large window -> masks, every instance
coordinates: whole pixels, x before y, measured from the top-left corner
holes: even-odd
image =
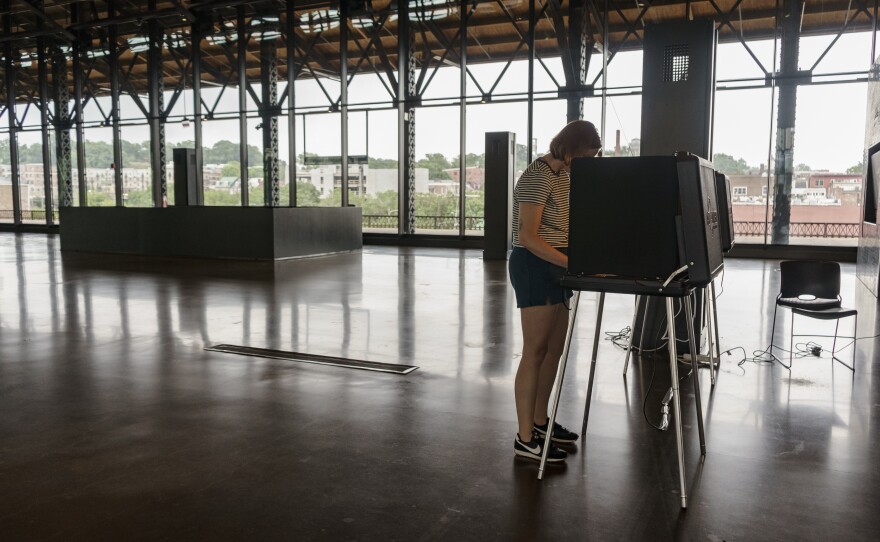
[[[398,126],[398,110],[357,111],[350,116],[349,127],[349,143],[351,154],[367,156],[367,164],[351,165],[349,176],[350,203],[362,207],[364,231],[383,233],[397,233],[399,221],[398,183],[399,165],[397,144]]]
[[[459,184],[454,178],[457,159],[460,153],[460,106],[444,106],[419,108],[415,115],[416,123],[415,154],[416,159],[415,176],[415,233],[458,235],[460,211],[459,206],[460,189]]]
[[[867,92],[866,83],[806,86],[798,89],[793,161],[795,181],[805,188],[792,187],[789,243],[856,246],[861,223],[862,186],[865,118]]]
[[[734,226],[738,243],[764,243],[767,230],[768,204],[767,191],[772,175],[772,165],[768,170],[768,159],[771,155],[771,143],[774,139],[771,130],[773,109],[771,88],[724,90],[716,91],[715,102],[713,163],[716,169],[727,175],[731,183]]]

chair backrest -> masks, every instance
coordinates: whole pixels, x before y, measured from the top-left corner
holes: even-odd
[[[840,268],[838,263],[825,261],[784,261],[780,263],[781,276],[780,297],[785,298],[793,298],[803,295],[810,295],[823,299],[834,299],[838,297],[840,292]]]

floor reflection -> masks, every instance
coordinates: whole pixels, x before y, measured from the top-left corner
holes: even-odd
[[[95,539],[137,528],[144,538],[162,539],[206,524],[219,540],[242,524],[257,525],[259,533],[289,533],[292,524],[315,539],[763,539],[829,539],[845,531],[849,539],[866,539],[876,526],[873,510],[880,501],[878,418],[880,386],[876,338],[858,341],[856,375],[827,359],[797,358],[790,373],[777,365],[740,362],[740,354],[724,356],[715,389],[703,369],[700,377],[708,454],[700,464],[692,382],[681,382],[690,508],[684,516],[678,506],[674,435],[650,427],[659,422],[660,400],[669,386],[669,364],[661,355],[636,357],[623,379],[624,352],[601,335],[588,434],[563,469],[554,469],[539,483],[535,464],[512,458],[514,418],[512,383],[521,347],[521,326],[504,262],[483,262],[479,252],[369,247],[357,253],[273,263],[125,257],[61,253],[56,236],[2,234],[0,238],[0,410],[0,479],[0,521],[8,532],[33,538]],[[776,261],[730,260],[718,302],[722,351],[741,346],[748,354],[766,347],[779,278]],[[578,429],[583,413],[597,304],[594,293],[582,296],[559,415],[560,422]],[[420,366],[406,377],[204,352],[205,345],[225,343]],[[859,308],[859,337],[877,334],[876,301],[854,278],[854,266],[843,265],[843,303]],[[631,324],[633,301],[629,296],[608,295],[602,331],[616,331]],[[785,343],[791,322],[781,318],[776,339]],[[91,516],[78,502],[107,511],[106,517]],[[820,331],[821,326],[799,321],[797,330]]]

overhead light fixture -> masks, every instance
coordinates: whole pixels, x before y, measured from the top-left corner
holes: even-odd
[[[336,9],[324,9],[304,13],[299,17],[301,29],[305,33],[318,33],[336,28],[340,25],[339,18],[339,11]]]
[[[20,52],[19,62],[18,66],[22,68],[29,67],[33,65],[33,60],[38,58],[37,52],[25,51]]]
[[[235,28],[235,24],[231,21],[225,21],[214,33],[206,36],[205,38],[211,45],[221,45],[238,40],[238,33]]]
[[[281,35],[280,31],[276,30],[263,30],[259,31],[255,31],[251,34],[256,41],[269,41],[274,40],[280,37]]]
[[[104,57],[109,54],[109,50],[106,48],[99,48],[97,49],[92,49],[87,52],[86,56],[91,59]]]
[[[252,18],[249,24],[252,29],[251,34],[255,41],[269,41],[277,39],[281,36],[279,21],[279,17],[275,15],[262,15]]]
[[[185,35],[181,32],[174,32],[165,36],[165,41],[166,45],[170,48],[181,48],[186,46],[186,39]]]
[[[453,11],[457,7],[456,4],[452,4],[447,0],[409,0],[409,6],[410,10],[409,17],[411,21],[434,21],[443,19],[452,15]]]
[[[139,53],[148,51],[150,49],[150,45],[148,42],[148,38],[144,37],[141,39],[144,41],[134,42],[131,41],[140,38],[131,38],[128,40],[129,44],[129,50],[133,53]]]

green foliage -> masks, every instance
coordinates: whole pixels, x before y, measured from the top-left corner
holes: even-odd
[[[248,167],[248,178],[264,178],[264,171],[262,166],[257,166],[255,167]]]
[[[391,159],[376,158],[368,157],[368,165],[370,169],[396,169],[400,166],[397,160]]]
[[[152,194],[148,191],[132,191],[127,194],[127,198],[125,200],[125,205],[128,207],[153,207]]]
[[[204,190],[204,201],[206,206],[240,206],[241,202],[241,196],[237,193],[230,193],[226,190]]]
[[[795,171],[806,172],[812,171],[811,167],[808,165],[804,163],[800,163],[795,166]]]
[[[221,177],[239,177],[241,173],[240,163],[237,161],[232,161],[225,164],[221,170]]]
[[[96,207],[115,206],[115,197],[109,194],[102,192],[88,192],[88,206]]]
[[[745,160],[740,158],[738,159],[730,155],[722,153],[716,153],[713,157],[713,164],[716,170],[729,175],[743,175],[749,173],[749,167]]]
[[[309,182],[301,181],[297,181],[296,185],[297,197],[297,206],[318,206],[320,203],[320,195],[317,188]],[[289,205],[289,190],[284,190],[281,197],[282,204]]]
[[[846,171],[846,173],[851,174],[863,174],[867,171],[866,164],[866,160],[861,160],[863,161],[850,167]]]
[[[465,167],[484,167],[485,163],[485,155],[481,154],[467,153],[465,156]],[[460,156],[457,156],[449,163],[451,168],[456,168],[460,167]]]
[[[429,153],[422,159],[417,162],[416,167],[425,168],[429,170],[429,180],[448,180],[452,178],[443,170],[455,167],[442,153]]]

